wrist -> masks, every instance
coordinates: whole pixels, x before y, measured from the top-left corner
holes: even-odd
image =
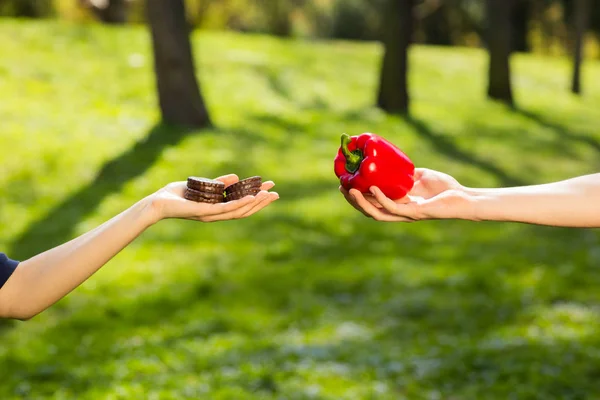
[[[493,190],[489,189],[465,188],[464,187],[466,195],[469,199],[470,207],[470,220],[475,221],[490,221],[503,219],[500,217],[493,214],[495,208],[494,205],[498,200],[497,196],[494,194]]]
[[[163,207],[161,203],[157,197],[153,194],[141,200],[137,204],[141,211],[141,218],[146,227],[147,228],[155,224],[164,218],[163,213]]]
[[[472,192],[467,187],[460,187],[447,191],[446,195],[448,199],[447,207],[444,207],[446,215],[443,215],[443,218],[450,219],[456,219],[474,221],[480,221],[480,217],[478,208],[480,199],[479,196]]]

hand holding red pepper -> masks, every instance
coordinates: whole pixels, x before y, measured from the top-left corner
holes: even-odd
[[[369,188],[376,185],[389,199],[396,200],[404,198],[414,185],[414,164],[400,149],[386,140],[372,133],[364,133],[358,136],[351,137],[343,133],[341,140],[341,145],[334,163],[336,176],[340,178],[341,185],[347,190],[356,189],[363,193],[370,193]]]

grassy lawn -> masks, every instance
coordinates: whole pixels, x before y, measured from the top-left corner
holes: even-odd
[[[479,50],[415,47],[411,54],[411,81],[415,116],[409,120],[386,116],[373,108],[381,49],[375,44],[283,41],[268,37],[212,33],[193,36],[201,82],[217,128],[203,131],[182,131],[158,126],[148,34],[141,28],[113,29],[103,27],[5,21],[0,22],[0,194],[0,249],[22,259],[85,232],[165,184],[191,175],[214,176],[234,171],[243,177],[258,174],[275,181],[282,200],[248,220],[215,224],[169,221],[158,223],[70,296],[32,321],[9,323],[0,330],[0,397],[4,399],[516,399],[579,399],[600,397],[600,236],[596,230],[558,229],[511,224],[434,221],[415,224],[381,224],[367,219],[343,202],[332,166],[341,133],[377,132],[401,146],[418,165],[444,170],[471,187],[544,182],[600,171],[600,63],[591,61],[584,69],[584,98],[568,95],[568,61],[517,55],[513,64],[517,110],[485,101],[485,54]]]

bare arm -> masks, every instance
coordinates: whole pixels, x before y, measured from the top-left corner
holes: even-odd
[[[473,220],[509,221],[543,225],[570,227],[600,227],[600,174],[593,174],[548,184],[510,188],[488,189],[477,189],[465,188],[466,192],[472,200]]]
[[[391,222],[398,221],[409,222],[431,219],[460,219],[478,221],[502,221],[565,227],[600,227],[600,174],[592,174],[547,184],[517,187],[488,189],[468,188],[461,185],[451,176],[437,171],[419,168],[415,176],[415,185],[408,198],[395,202],[386,197],[376,188],[372,188],[372,195],[364,195],[355,190],[348,192],[341,190],[350,204],[366,215],[377,220]]]
[[[49,307],[81,284],[153,224],[165,218],[179,218],[192,219],[208,222],[246,217],[260,210],[278,198],[277,193],[267,191],[273,186],[272,182],[265,183],[258,195],[227,203],[217,204],[195,203],[186,200],[182,197],[186,182],[179,182],[170,185],[140,201],[95,229],[61,245],[22,262],[0,290],[0,317],[22,319],[29,319]],[[236,175],[219,178],[228,184],[238,181]]]

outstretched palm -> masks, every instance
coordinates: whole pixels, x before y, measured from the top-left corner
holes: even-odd
[[[352,206],[367,216],[380,221],[393,222],[408,222],[425,219],[452,218],[453,210],[464,202],[466,195],[463,187],[456,179],[444,173],[424,168],[417,168],[414,175],[415,184],[407,197],[395,201],[388,198],[377,188],[372,188],[372,194],[363,194],[353,188],[349,192],[344,189],[340,188],[346,199]]]
[[[268,181],[262,184],[260,192],[255,196],[247,196],[241,199],[225,203],[212,204],[206,203],[199,203],[187,200],[184,197],[186,182],[182,181],[169,184],[154,194],[153,202],[157,210],[159,219],[170,218],[174,218],[191,219],[206,222],[210,222],[233,219],[237,219],[247,217],[257,212],[279,198],[278,194],[274,192],[268,192],[274,185],[273,181]],[[239,181],[238,175],[230,174],[215,179],[222,181],[227,187]]]

